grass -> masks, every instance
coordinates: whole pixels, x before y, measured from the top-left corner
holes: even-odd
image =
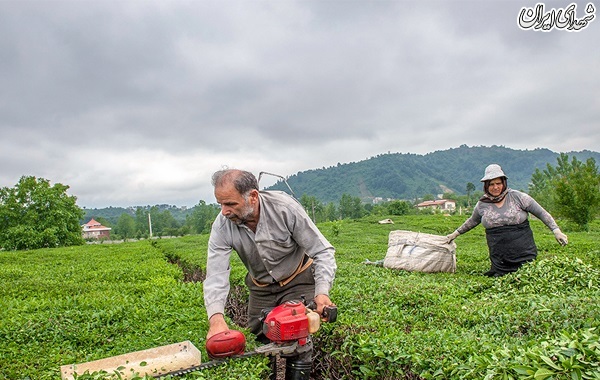
[[[489,267],[484,229],[480,226],[457,239],[457,272],[434,274],[404,272],[362,264],[366,259],[377,260],[385,256],[389,231],[400,229],[445,235],[461,224],[465,217],[433,215],[393,217],[394,225],[379,225],[374,217],[353,221],[338,221],[318,225],[336,248],[338,271],[331,296],[339,309],[338,323],[325,325],[314,337],[317,349],[315,364],[321,379],[435,379],[529,378],[542,379],[599,378],[600,346],[599,338],[600,310],[600,223],[595,221],[588,232],[564,231],[569,235],[570,245],[560,248],[549,230],[537,219],[531,222],[539,252],[538,259],[515,273],[496,279],[481,276]],[[203,303],[201,282],[187,282],[185,278],[201,279],[205,268],[207,235],[130,243],[0,253],[0,379],[58,379],[61,365],[93,360],[189,339],[203,351],[207,324]],[[254,357],[190,375],[186,379],[260,379],[268,377],[267,359]],[[233,303],[228,309],[231,322],[236,321],[246,293],[243,286],[244,268],[235,255],[232,263]],[[241,328],[248,336],[248,351],[256,345],[246,330]]]

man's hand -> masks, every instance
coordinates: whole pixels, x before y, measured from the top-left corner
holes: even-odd
[[[454,232],[446,236],[446,242],[449,244],[454,240],[460,235],[458,231],[454,231]]]
[[[334,306],[329,297],[329,296],[322,294],[315,296],[314,300],[316,304],[317,308],[315,311],[320,315],[322,315],[324,307],[327,306]]]
[[[558,243],[564,246],[568,244],[568,237],[558,228],[554,230],[553,231],[554,235]]]
[[[223,315],[223,314],[218,313],[220,314],[214,314],[209,320],[209,328],[206,339],[208,340],[209,339],[214,335],[221,332],[229,330],[229,329]]]

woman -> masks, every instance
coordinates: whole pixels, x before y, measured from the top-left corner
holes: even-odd
[[[507,185],[507,177],[498,164],[491,164],[485,170],[484,176],[481,180],[484,184],[484,194],[477,203],[470,218],[451,234],[447,235],[447,241],[451,242],[461,234],[466,233],[481,223],[486,230],[486,237],[490,255],[491,269],[484,275],[492,277],[498,277],[517,270],[525,263],[534,260],[537,255],[537,249],[529,223],[528,218],[529,213],[533,214],[552,230],[557,241],[562,245],[569,243],[567,236],[560,229],[551,215],[530,196],[525,193],[510,189]]]

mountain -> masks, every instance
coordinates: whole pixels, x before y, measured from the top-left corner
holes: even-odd
[[[436,195],[451,192],[461,195],[466,194],[467,183],[472,182],[478,190],[482,190],[480,182],[486,166],[492,163],[500,164],[508,178],[509,187],[518,190],[527,191],[531,177],[537,167],[542,171],[548,165],[557,166],[557,157],[561,154],[542,148],[531,150],[516,150],[500,146],[487,147],[463,145],[457,148],[434,152],[423,155],[394,153],[381,154],[363,161],[340,164],[327,168],[303,171],[285,179],[298,199],[304,194],[315,197],[324,203],[338,202],[344,193],[370,203],[376,197],[396,199],[414,200],[428,194]],[[565,152],[570,158],[575,157],[582,162],[591,157],[595,159],[596,163],[600,163],[600,153],[586,150],[579,152]],[[289,191],[286,185],[282,180],[267,189]]]

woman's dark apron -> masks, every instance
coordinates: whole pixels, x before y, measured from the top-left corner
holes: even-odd
[[[503,275],[518,270],[524,263],[532,261],[537,257],[537,248],[534,241],[533,233],[527,219],[522,224],[503,226],[486,229],[486,237],[490,255],[491,266],[490,275]]]

